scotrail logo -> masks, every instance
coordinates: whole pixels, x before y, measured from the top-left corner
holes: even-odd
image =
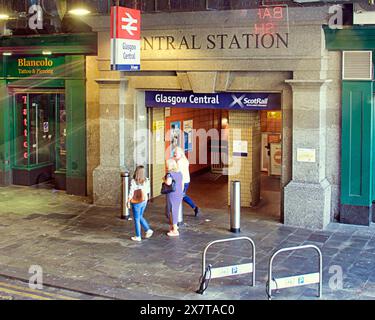
[[[245,94],[238,98],[237,96],[232,94],[233,101],[231,105],[229,106],[231,107],[235,107],[233,106],[238,105],[242,108],[244,108],[245,107],[242,101],[245,97],[246,96]]]
[[[235,96],[237,95],[232,94],[233,101],[230,105],[229,107],[231,108],[236,106],[237,104],[240,108],[251,107],[267,107],[269,99],[267,98],[261,99],[263,98],[253,98],[245,97],[248,95],[244,94],[239,97]]]

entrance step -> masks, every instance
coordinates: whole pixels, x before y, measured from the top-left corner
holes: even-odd
[[[224,175],[228,175],[228,168],[212,168],[211,171],[211,173],[216,174]]]

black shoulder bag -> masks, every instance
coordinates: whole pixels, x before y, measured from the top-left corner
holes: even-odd
[[[171,185],[168,185],[164,182],[162,183],[161,194],[168,194],[176,191],[176,182],[169,173],[166,177],[167,179],[169,175],[172,179],[172,181]]]

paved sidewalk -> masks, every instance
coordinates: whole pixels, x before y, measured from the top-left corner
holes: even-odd
[[[250,277],[242,276],[212,280],[205,296],[195,294],[201,270],[201,254],[206,244],[213,240],[234,237],[228,232],[229,218],[227,210],[204,209],[200,218],[194,218],[190,210],[186,208],[185,223],[179,238],[170,239],[165,235],[168,228],[164,214],[164,203],[162,198],[149,205],[146,216],[155,232],[151,239],[136,243],[129,240],[133,233],[133,222],[120,220],[118,209],[94,207],[87,200],[44,189],[16,187],[0,188],[0,273],[26,279],[30,276],[28,272],[30,265],[43,266],[45,283],[122,299],[268,299],[265,290],[268,261],[273,251],[277,248],[308,244],[314,244],[322,248],[324,271],[323,299],[375,299],[375,228],[331,224],[327,231],[316,231],[287,227],[261,216],[250,210],[244,210],[241,219],[242,235],[251,237],[255,241],[257,249],[257,259],[256,288],[250,287]],[[286,276],[293,272],[307,273],[316,271],[317,258],[308,258],[303,251],[281,256],[275,260],[275,276]],[[233,244],[218,247],[209,252],[208,258],[215,266],[248,262],[246,244]],[[274,299],[316,299],[316,285],[282,290],[274,295]],[[329,271],[332,266],[340,266],[343,271],[343,290],[332,290],[329,285],[331,275]]]
[[[42,301],[51,300],[107,300],[103,297],[89,295],[53,287],[45,286],[41,289],[35,288],[29,286],[28,282],[21,281],[7,278],[0,276],[0,300],[44,300]]]

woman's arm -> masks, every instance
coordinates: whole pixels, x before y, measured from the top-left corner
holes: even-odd
[[[145,191],[148,197],[149,198],[150,198],[151,192],[150,180],[148,178],[146,181],[146,186]]]

